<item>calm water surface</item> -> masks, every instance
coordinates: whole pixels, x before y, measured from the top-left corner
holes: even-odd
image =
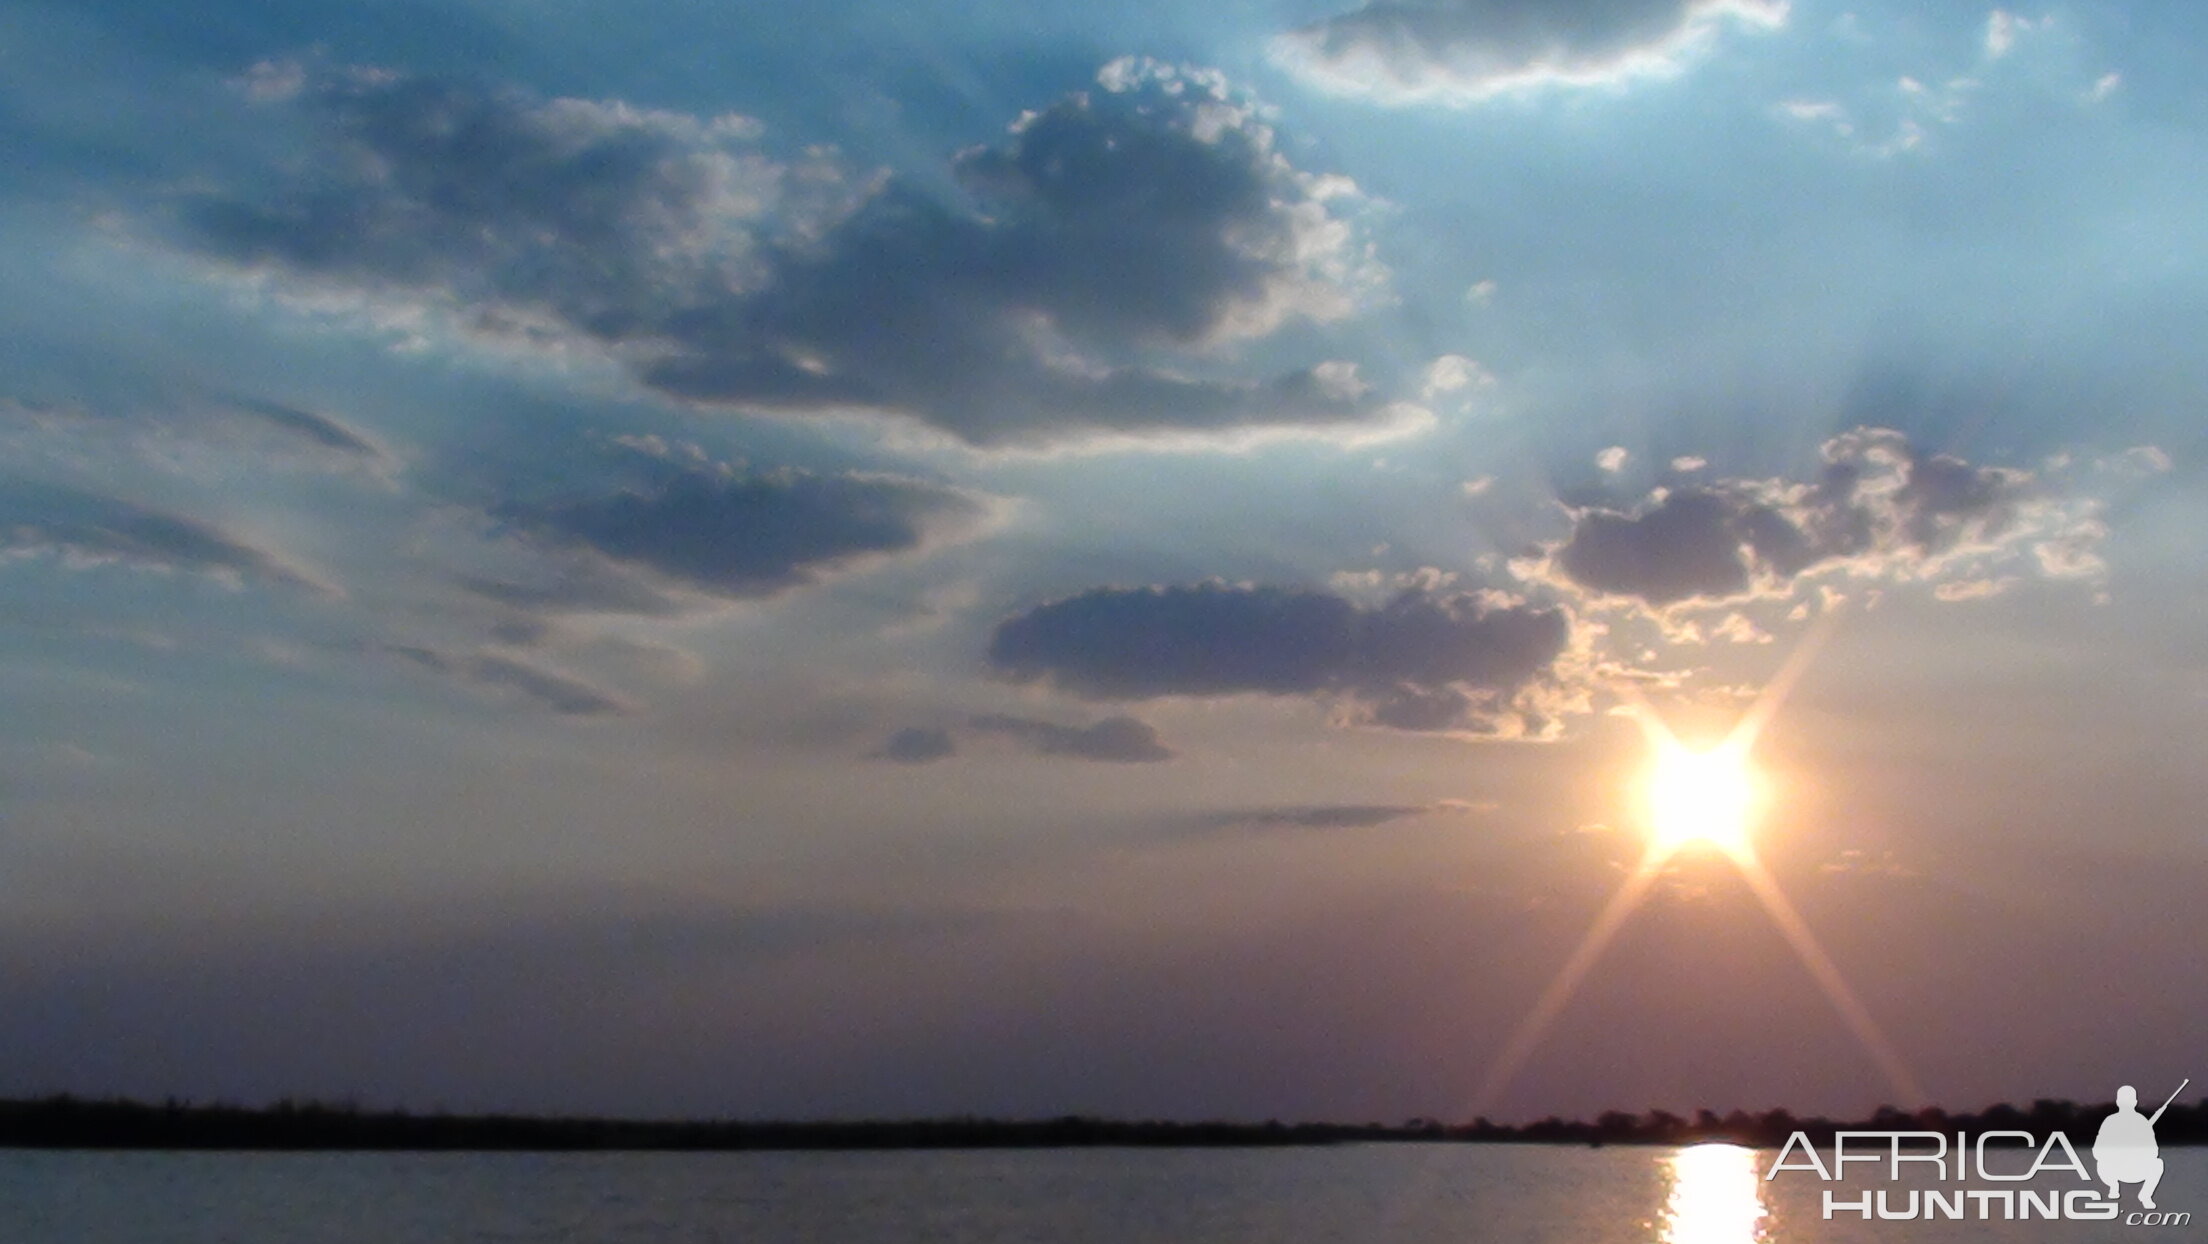
[[[1694,1149],[1388,1145],[1299,1150],[1071,1150],[1010,1152],[503,1155],[44,1153],[0,1150],[0,1242],[7,1244],[759,1244],[1311,1244],[1550,1241],[1578,1244],[1750,1244],[1754,1241],[2145,1241],[2198,1239],[2204,1227],[2055,1222],[1824,1222],[1816,1177],[1792,1172],[1761,1181],[1771,1156],[1719,1146]],[[2170,1149],[2159,1202],[2164,1210],[2208,1210],[2208,1151]],[[1851,1181],[1842,1191],[1907,1186]]]

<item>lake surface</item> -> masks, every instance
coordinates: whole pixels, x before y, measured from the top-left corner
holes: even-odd
[[[0,1151],[0,1240],[8,1244],[874,1244],[1476,1244],[1488,1241],[1665,1244],[1748,1244],[1752,1241],[2144,1241],[2196,1239],[2203,1226],[2129,1226],[2119,1222],[1822,1220],[1822,1193],[1888,1188],[1891,1208],[1927,1180],[1824,1183],[1793,1170],[1762,1180],[1772,1155],[1731,1148],[1376,1145],[1284,1150],[1054,1150],[867,1153],[628,1154],[352,1154],[107,1153]],[[2171,1149],[2158,1201],[2162,1210],[2208,1210],[2208,1150]],[[2074,1176],[2042,1176],[2032,1184],[1971,1186],[2077,1189]]]

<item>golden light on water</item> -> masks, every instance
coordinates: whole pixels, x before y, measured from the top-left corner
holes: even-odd
[[[1680,1149],[1666,1159],[1670,1186],[1658,1225],[1657,1244],[1753,1244],[1766,1239],[1767,1210],[1762,1198],[1762,1185],[1753,1150],[1732,1144],[1708,1143]]]

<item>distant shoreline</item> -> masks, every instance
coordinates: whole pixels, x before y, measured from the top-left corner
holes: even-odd
[[[2027,1109],[2001,1104],[1973,1114],[1883,1110],[1861,1121],[1797,1118],[1782,1110],[1683,1117],[1661,1111],[1605,1113],[1592,1122],[1551,1119],[1520,1125],[1416,1119],[1400,1124],[1123,1120],[1078,1116],[1031,1120],[965,1118],[829,1121],[671,1121],[368,1110],[345,1104],[282,1102],[262,1107],[59,1097],[0,1102],[0,1148],[35,1149],[258,1151],[708,1152],[1129,1147],[1229,1148],[1304,1147],[1354,1143],[1438,1143],[1674,1145],[1722,1141],[1775,1148],[1796,1130],[1825,1145],[1836,1131],[2028,1132],[2037,1142],[2058,1131],[2087,1146],[2112,1106],[2040,1100]],[[2163,1145],[2208,1144],[2208,1100],[2170,1107],[2155,1131]]]

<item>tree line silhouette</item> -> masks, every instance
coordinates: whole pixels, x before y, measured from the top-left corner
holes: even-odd
[[[1975,1113],[1881,1108],[1866,1120],[1797,1118],[1781,1108],[1758,1113],[1605,1112],[1591,1122],[1551,1118],[1517,1126],[1481,1119],[1455,1125],[1420,1117],[1400,1123],[1134,1121],[1082,1116],[1020,1121],[972,1117],[837,1121],[663,1121],[370,1110],[348,1103],[280,1101],[267,1107],[58,1097],[0,1102],[0,1148],[265,1150],[704,1151],[1096,1147],[1226,1147],[1303,1146],[1365,1142],[1411,1143],[1682,1144],[1716,1141],[1775,1148],[1798,1130],[1822,1146],[1841,1130],[2029,1133],[2037,1144],[2059,1131],[2083,1150],[2114,1106],[2041,1099],[2024,1109],[2004,1102]],[[2163,1145],[2208,1143],[2208,1099],[2170,1106],[2155,1130]]]

